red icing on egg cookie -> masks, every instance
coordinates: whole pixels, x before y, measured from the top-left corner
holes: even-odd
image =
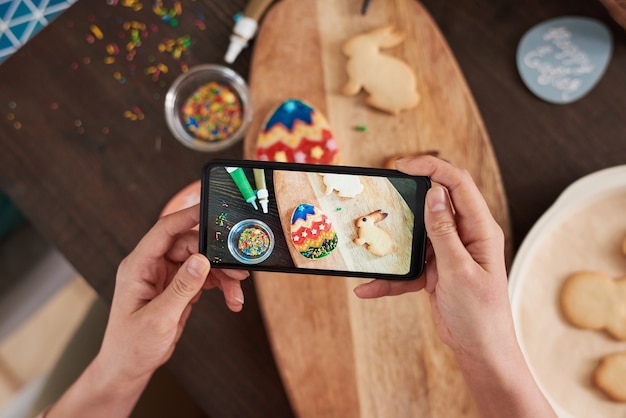
[[[324,116],[310,105],[300,100],[290,99],[278,106],[268,117],[258,138],[255,156],[256,160],[318,164],[338,164],[339,156],[337,143]]]

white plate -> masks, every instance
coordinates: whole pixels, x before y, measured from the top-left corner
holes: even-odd
[[[568,187],[532,228],[522,244],[514,260],[509,277],[509,287],[516,330],[529,365],[541,388],[561,418],[600,416],[606,418],[626,416],[626,404],[611,401],[591,384],[591,375],[599,359],[606,354],[626,350],[626,342],[615,340],[603,332],[578,329],[570,325],[560,312],[559,297],[562,284],[569,274],[582,270],[597,270],[616,278],[626,276],[626,257],[621,252],[621,243],[626,235],[626,165],[599,171],[582,178]]]

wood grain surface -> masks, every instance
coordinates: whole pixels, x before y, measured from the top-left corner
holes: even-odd
[[[250,85],[256,112],[243,147],[248,158],[254,155],[255,142],[265,115],[281,102],[290,98],[304,99],[326,115],[339,144],[343,165],[382,167],[386,158],[394,154],[438,150],[442,157],[469,170],[478,184],[497,220],[509,236],[509,222],[506,202],[496,161],[479,113],[456,62],[434,22],[420,4],[411,0],[380,1],[376,12],[363,17],[356,12],[359,1],[285,0],[274,6],[266,16],[257,38],[250,74]],[[256,275],[256,287],[279,369],[296,413],[301,417],[334,416],[374,417],[405,416],[443,417],[477,415],[450,351],[440,342],[433,326],[427,299],[418,293],[380,300],[360,301],[350,292],[359,279],[303,277],[262,273]],[[349,37],[388,23],[406,33],[408,37],[403,44],[385,52],[406,61],[415,72],[421,101],[416,108],[392,116],[366,106],[364,93],[350,98],[339,93],[347,80],[345,68],[347,58],[341,53],[341,46]],[[330,382],[342,382],[344,392],[352,396],[338,398]],[[329,297],[320,306],[319,299],[306,297],[312,289]],[[329,379],[310,379],[311,369],[323,370]],[[337,336],[336,324],[350,330]],[[357,131],[354,125],[366,125],[366,132]],[[308,351],[295,349],[295,339]],[[335,354],[322,356],[323,351]]]

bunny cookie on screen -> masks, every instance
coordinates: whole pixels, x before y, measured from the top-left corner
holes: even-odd
[[[362,88],[370,94],[366,101],[371,106],[390,113],[396,114],[403,110],[415,107],[418,103],[420,98],[416,88],[416,76],[408,64],[394,57],[381,53],[381,48],[389,48],[397,45],[405,40],[405,34],[394,30],[393,26],[389,25],[364,33],[354,36],[344,43],[342,50],[349,58],[346,67],[349,79],[342,91],[347,96],[356,95]]]
[[[355,244],[360,246],[365,245],[367,249],[373,254],[381,257],[394,252],[396,248],[393,239],[389,233],[376,225],[375,224],[385,219],[389,215],[379,209],[369,214],[359,217],[355,222],[358,229],[357,233],[358,237],[353,240]]]

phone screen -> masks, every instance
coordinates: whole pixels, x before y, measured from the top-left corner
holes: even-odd
[[[200,250],[217,267],[256,270],[402,279],[410,279],[421,275],[424,264],[426,235],[423,222],[423,211],[426,192],[430,186],[429,178],[409,176],[396,171],[350,167],[258,162],[254,161],[214,161],[206,164],[203,172],[200,235]]]

